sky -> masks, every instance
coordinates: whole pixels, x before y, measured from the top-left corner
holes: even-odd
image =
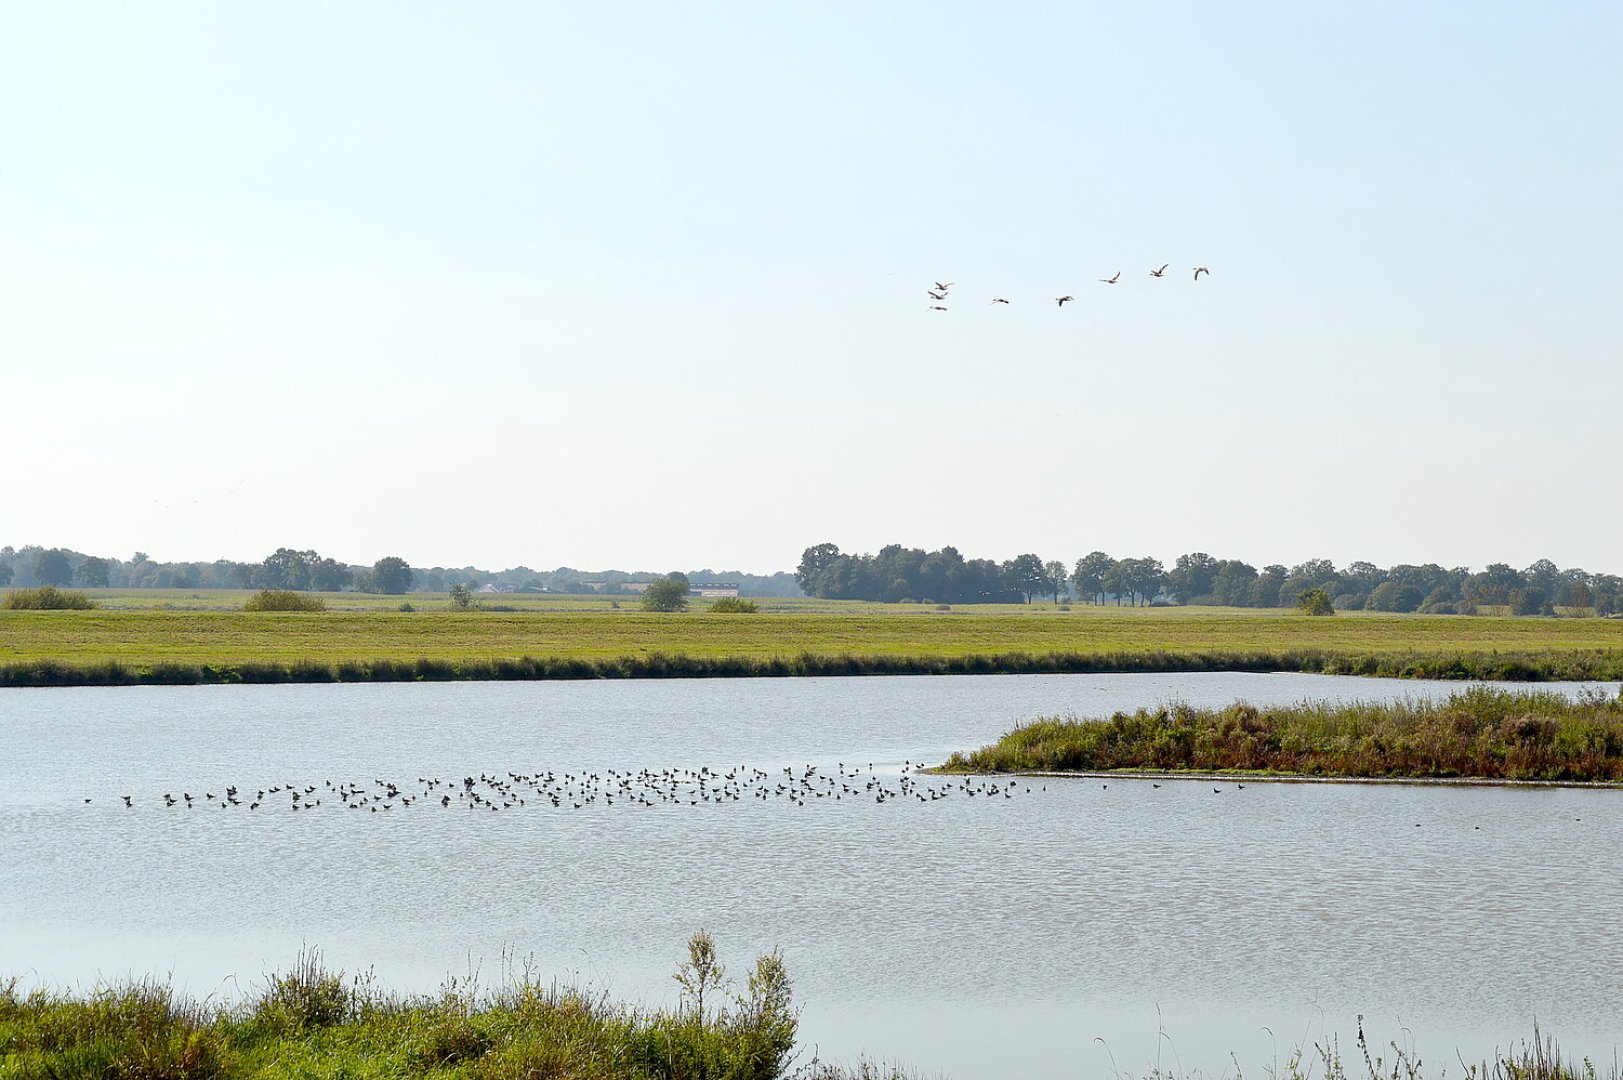
[[[957,547],[970,557],[1210,554],[1253,562],[1532,563],[1623,572],[1623,65],[1623,9],[1614,3],[819,3],[86,3],[7,5],[0,30],[0,541],[169,560],[256,559],[283,545],[363,564],[393,553],[418,566],[792,569],[807,545]],[[953,282],[940,313],[925,289]]]

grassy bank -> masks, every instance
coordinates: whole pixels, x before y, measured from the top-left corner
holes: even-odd
[[[1177,705],[1094,720],[1044,719],[1014,729],[992,745],[965,755],[955,753],[944,768],[964,772],[1086,772],[1120,770],[1259,772],[1321,777],[1412,778],[1475,778],[1489,780],[1623,782],[1623,697],[1593,695],[1576,701],[1549,693],[1514,693],[1477,686],[1438,702],[1303,704],[1262,710],[1242,702],[1220,710]]]
[[[1063,612],[926,612],[903,606],[880,614],[864,608],[740,615],[664,614],[606,610],[590,612],[281,612],[134,610],[0,611],[0,685],[742,676],[775,675],[1270,670],[1448,678],[1541,679],[1623,679],[1623,620],[1364,615],[1316,619],[1283,612],[1086,608]]]
[[[215,1080],[288,1077],[335,1078],[455,1077],[464,1080],[516,1080],[520,1078],[769,1080],[786,1074],[795,1060],[796,1013],[785,968],[776,953],[756,960],[737,995],[715,961],[713,945],[701,931],[689,945],[689,959],[676,974],[685,991],[679,1009],[646,1011],[523,978],[489,995],[453,985],[435,997],[400,998],[322,968],[316,955],[307,956],[291,973],[271,977],[256,998],[232,1009],[182,999],[161,983],[143,982],[96,990],[82,997],[39,991],[27,995],[0,981],[0,1076],[20,1080],[118,1077],[136,1080]],[[802,1066],[801,1075],[833,1080],[848,1074],[813,1062]]]
[[[523,656],[509,659],[317,660],[226,662],[212,665],[163,660],[157,663],[37,661],[0,664],[0,687],[37,687],[379,682],[512,681],[826,676],[1201,672],[1231,671],[1288,672],[1404,678],[1541,682],[1623,679],[1623,657],[1616,653],[1521,654],[1478,653],[1437,654],[1237,653],[1118,652],[1114,653],[978,654],[959,656],[820,655],[811,653],[779,657],[710,657],[655,653],[598,659]]]

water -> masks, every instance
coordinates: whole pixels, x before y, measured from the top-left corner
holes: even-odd
[[[673,971],[694,928],[709,928],[739,976],[754,955],[780,946],[796,981],[804,1041],[832,1061],[876,1056],[949,1077],[1081,1077],[1162,1067],[1259,1073],[1298,1044],[1337,1038],[1349,1053],[1360,1012],[1378,1045],[1394,1039],[1439,1066],[1477,1058],[1530,1034],[1535,1019],[1568,1050],[1612,1062],[1623,1030],[1622,791],[1462,788],[1064,779],[1009,798],[676,805],[529,805],[493,814],[420,803],[380,815],[322,808],[165,808],[160,795],[269,787],[514,772],[748,765],[766,770],[869,766],[893,785],[909,762],[937,762],[1039,714],[1096,714],[1176,699],[1200,704],[1433,695],[1457,686],[1297,675],[1207,674],[9,690],[0,695],[0,972],[67,988],[131,975],[166,974],[193,996],[235,997],[316,945],[328,963],[404,991],[433,991],[450,975],[493,982],[518,965],[650,1004],[674,1003]]]

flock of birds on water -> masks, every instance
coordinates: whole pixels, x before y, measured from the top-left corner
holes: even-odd
[[[932,288],[927,288],[926,293],[933,303],[928,305],[928,310],[942,312],[950,310],[945,303],[949,297],[949,291],[956,283],[935,281]],[[1158,279],[1164,278],[1170,263],[1163,263],[1160,267],[1147,271],[1150,277]],[[1101,284],[1114,285],[1121,281],[1122,271],[1118,270],[1110,277],[1097,279]],[[1198,282],[1203,274],[1210,277],[1210,270],[1204,266],[1192,267],[1193,281]],[[1073,295],[1067,294],[1054,298],[1058,307],[1063,308],[1066,303],[1076,301]],[[991,298],[990,304],[1010,305],[1013,301],[1000,296]]]
[[[170,793],[139,799],[129,793],[117,796],[123,807],[154,806],[172,810],[205,808],[303,812],[341,808],[360,813],[390,812],[415,806],[493,812],[529,807],[578,810],[593,806],[647,807],[779,801],[801,806],[820,800],[929,803],[952,797],[1004,799],[1033,792],[1031,784],[1004,777],[934,776],[922,773],[923,764],[908,761],[897,776],[875,771],[873,766],[838,763],[832,772],[814,765],[768,771],[742,765],[723,770],[711,767],[629,771],[601,770],[483,773],[452,779],[417,777],[414,784],[376,778],[366,782],[277,783],[263,788],[232,785],[213,791]]]

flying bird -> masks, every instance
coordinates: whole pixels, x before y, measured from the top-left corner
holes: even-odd
[[[1207,274],[1209,277],[1210,272],[1208,268],[1203,266],[1194,268],[1194,276],[1193,280],[1197,281],[1202,273]]]
[[[1102,283],[1113,284],[1117,283],[1121,273],[1119,270],[1110,278],[1106,279],[1099,279]]]
[[[947,307],[938,305],[932,305],[927,309],[935,311],[945,311],[949,310]]]
[[[1164,263],[1160,268],[1149,271],[1151,277],[1162,278],[1166,269],[1169,264]]]
[[[944,292],[951,288],[956,283],[940,283],[938,280],[935,284],[936,289]]]
[[[1066,295],[1055,299],[1057,299],[1058,306],[1063,307],[1063,304],[1069,301],[1073,301],[1074,297],[1070,295]]]
[[[936,292],[927,290],[927,294],[930,298],[938,301],[947,299],[947,294],[944,292]]]
[[[1010,304],[1010,300],[1003,298],[993,298],[990,302],[994,304]]]

